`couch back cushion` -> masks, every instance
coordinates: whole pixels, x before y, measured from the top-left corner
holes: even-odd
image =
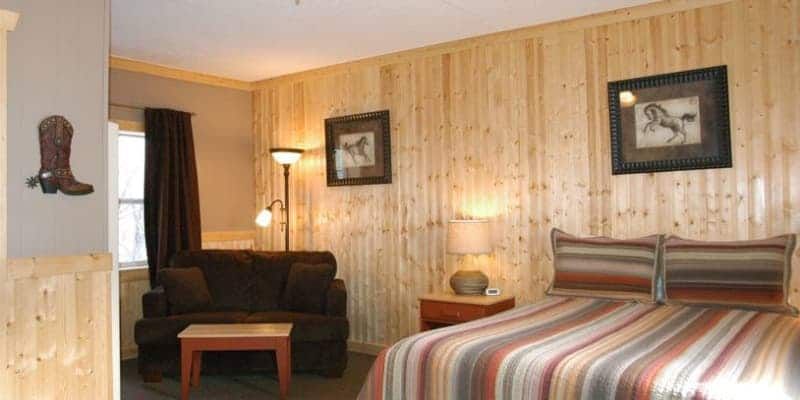
[[[166,268],[159,271],[159,281],[164,287],[165,293],[172,314],[182,314],[194,312],[207,311],[211,306],[212,300],[203,271],[199,268],[195,267],[187,268]]]
[[[592,237],[580,238],[556,229],[552,229],[551,238],[553,248],[555,275],[548,293],[554,295],[577,296],[639,301],[645,303],[650,303],[656,300],[655,280],[659,264],[659,255],[662,235],[655,235],[634,239],[616,239],[604,237]]]
[[[788,304],[792,254],[795,247],[795,235],[784,235],[760,240],[718,242],[690,240],[672,236],[666,240],[664,248],[664,278],[667,304],[684,304],[717,305],[793,314],[797,313],[796,309]]]
[[[325,310],[325,306],[327,291],[334,279],[335,273],[335,269],[332,265],[326,264],[308,264],[299,262],[292,265],[290,270],[286,288],[283,298],[284,308],[290,311],[305,313],[323,314]]]
[[[334,276],[336,272],[336,260],[331,252],[252,252],[253,267],[252,284],[253,292],[250,309],[254,312],[281,310],[288,310],[288,305],[283,301],[285,290],[292,265],[296,263],[317,264],[327,264],[333,267]]]
[[[202,269],[212,298],[211,309],[215,311],[249,311],[253,289],[253,275],[252,256],[250,252],[238,250],[198,250],[180,252],[172,258],[170,265],[177,268],[198,267]]]

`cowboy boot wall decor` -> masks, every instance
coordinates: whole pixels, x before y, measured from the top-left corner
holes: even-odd
[[[92,193],[94,190],[92,185],[77,181],[72,172],[70,164],[71,144],[73,136],[73,127],[65,117],[56,115],[44,119],[39,126],[39,136],[41,159],[41,167],[37,178],[43,192],[47,194],[55,194],[58,190],[67,195],[84,195]],[[30,181],[27,185],[35,187]]]

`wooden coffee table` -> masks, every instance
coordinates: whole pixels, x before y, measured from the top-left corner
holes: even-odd
[[[270,323],[268,324],[192,324],[178,335],[181,346],[181,400],[188,400],[191,379],[191,386],[199,386],[203,351],[237,351],[260,350],[274,350],[276,355],[280,393],[280,398],[285,399],[288,394],[291,376],[291,350],[290,335],[293,325],[289,323]]]

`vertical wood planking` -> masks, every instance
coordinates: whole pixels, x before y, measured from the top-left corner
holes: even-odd
[[[121,359],[127,359],[135,357],[138,351],[138,347],[135,342],[134,335],[134,330],[135,322],[143,316],[142,305],[142,295],[151,289],[146,271],[137,271],[121,271],[120,276],[120,341]]]
[[[111,364],[110,281],[111,257],[107,254],[70,257],[51,257],[9,260],[6,299],[3,308],[9,310],[4,316],[3,324],[8,336],[7,350],[8,358],[3,361],[7,375],[3,393],[14,399],[54,398],[99,399],[111,398],[112,369]]]
[[[143,279],[137,282],[124,282],[120,278],[120,358],[123,360],[133,357],[137,354],[138,348],[134,339],[134,331],[135,321],[143,317],[141,302],[142,295],[150,289],[149,280]],[[120,272],[120,277],[124,276],[124,272]]]
[[[788,100],[784,98],[780,101],[789,101],[784,106],[784,115],[790,119],[790,125],[786,128],[786,132],[795,132],[794,136],[790,133],[785,140],[786,150],[789,154],[786,160],[785,171],[797,171],[797,167],[800,163],[800,135],[795,134],[800,131],[800,122],[796,116],[800,114],[800,103],[796,100],[800,98],[800,79],[796,79],[800,74],[800,2],[791,2],[787,11],[787,17],[789,21],[789,33],[791,40],[787,41],[783,57],[791,62],[791,68],[785,72],[795,78],[791,80],[791,85],[787,81],[786,85],[791,87]],[[788,199],[784,206],[788,213],[788,229],[794,232],[800,231],[800,174],[789,173],[786,190]],[[793,274],[794,297],[800,295],[800,274]],[[800,250],[797,250],[794,259],[796,266],[800,259]]]
[[[553,204],[548,201],[547,193],[548,187],[546,180],[545,151],[548,146],[544,106],[545,100],[545,86],[546,77],[543,66],[544,60],[544,39],[538,38],[527,42],[526,55],[528,95],[528,132],[526,136],[528,144],[529,169],[522,172],[530,181],[526,198],[524,200],[532,203],[531,214],[528,221],[531,235],[527,244],[531,248],[530,267],[534,272],[533,285],[529,287],[529,301],[534,300],[542,296],[551,275],[550,270],[546,267],[551,260],[550,251],[548,244],[548,230],[550,226],[550,214],[548,205]]]
[[[761,237],[800,230],[800,181],[795,172],[800,166],[800,123],[792,116],[800,114],[799,0],[739,0],[698,8],[654,3],[660,13],[633,13],[630,20],[578,25],[565,22],[562,30],[552,27],[536,35],[484,38],[435,51],[427,49],[398,56],[274,80],[254,94],[257,188],[269,198],[280,196],[283,179],[265,149],[272,145],[304,146],[311,151],[298,168],[294,197],[303,213],[293,217],[293,235],[305,248],[333,250],[348,286],[352,341],[387,344],[417,331],[418,293],[446,290],[449,275],[461,267],[483,266],[494,284],[517,296],[519,305],[541,299],[552,275],[549,230],[556,226],[576,233],[630,237],[662,232],[702,239],[734,240]],[[607,81],[728,64],[734,168],[611,176]],[[392,120],[393,185],[330,188],[325,185],[324,118],[389,108]],[[443,253],[448,218],[490,217],[495,248],[491,256],[460,258]],[[257,246],[280,249],[278,229],[258,233]],[[297,98],[301,85],[303,102]]]
[[[255,250],[255,238],[258,233],[254,230],[250,231],[208,231],[202,233],[202,249],[225,249],[248,250]]]

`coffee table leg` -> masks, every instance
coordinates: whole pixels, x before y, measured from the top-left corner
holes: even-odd
[[[194,351],[192,355],[192,369],[191,382],[191,386],[199,386],[200,382],[200,377],[202,365],[202,351]]]
[[[189,392],[190,376],[192,364],[192,353],[193,353],[191,349],[184,340],[181,340],[181,400],[188,400],[189,396]]]
[[[291,374],[290,343],[288,337],[287,340],[276,348],[276,357],[280,391],[280,399],[287,399],[290,384]]]

